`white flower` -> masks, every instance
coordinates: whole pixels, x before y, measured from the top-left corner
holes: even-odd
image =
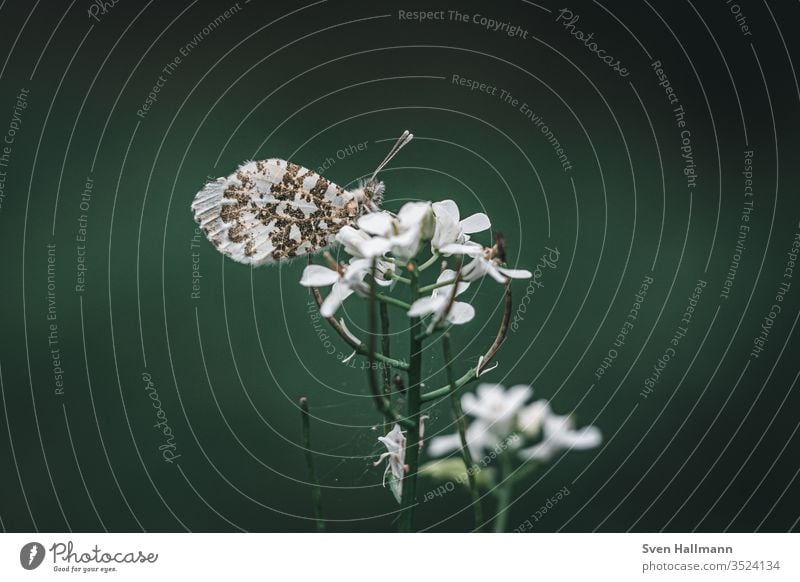
[[[395,217],[388,211],[369,213],[361,217],[358,221],[359,228],[364,232],[372,236],[373,241],[365,246],[377,252],[380,248],[384,252],[390,252],[398,259],[408,261],[418,254],[421,242],[432,238],[435,227],[435,219],[429,202],[412,202],[404,204]]]
[[[464,413],[476,418],[468,427],[465,436],[473,458],[477,460],[485,450],[492,450],[514,433],[517,429],[517,414],[533,392],[529,386],[519,385],[506,390],[503,386],[496,384],[479,384],[475,394],[467,393],[462,397],[461,402]],[[440,456],[460,448],[461,444],[459,434],[432,438],[428,451],[433,456]],[[519,444],[516,438],[512,443],[509,439],[508,445]]]
[[[548,461],[556,454],[564,450],[582,450],[596,447],[603,441],[598,427],[588,426],[575,431],[573,417],[554,415],[547,400],[539,400],[525,406],[532,393],[531,387],[524,385],[519,385],[506,389],[500,384],[479,384],[475,394],[467,393],[462,397],[461,402],[464,413],[474,418],[466,431],[466,440],[474,460],[478,460],[485,451],[496,450],[503,442],[508,449],[517,449],[521,444],[521,436],[530,438],[542,435],[542,440],[538,444],[518,451],[518,455],[524,460]],[[462,448],[458,433],[432,438],[427,450],[431,456],[441,456]]]
[[[352,258],[349,264],[342,266],[337,270],[319,265],[310,265],[306,266],[301,277],[300,284],[306,287],[320,287],[332,285],[331,291],[320,306],[320,314],[324,317],[332,317],[343,301],[355,292],[366,296],[369,291],[369,287],[363,280],[366,274],[372,271],[372,260],[364,258]],[[377,260],[376,265],[376,275],[375,280],[378,285],[384,286],[391,285],[392,281],[390,273],[394,271],[394,265],[385,261]]]
[[[509,279],[517,279],[530,278],[532,275],[530,271],[526,270],[511,269],[502,267],[498,259],[493,256],[494,252],[492,248],[487,248],[478,253],[473,245],[469,244],[465,245],[450,245],[450,248],[458,246],[463,247],[464,252],[460,254],[467,254],[474,257],[473,260],[462,269],[462,278],[467,281],[473,281],[481,278],[487,274],[500,283],[507,283]]]
[[[390,488],[397,502],[401,504],[402,494],[402,483],[405,473],[405,463],[406,439],[399,425],[395,424],[391,431],[385,436],[378,437],[378,440],[385,445],[387,452],[382,453],[378,459],[374,464],[376,466],[381,463],[384,459],[388,459],[386,468],[383,478],[383,485],[385,488],[387,475],[389,476],[389,480]]]
[[[475,420],[466,429],[465,435],[470,452],[474,461],[478,461],[482,455],[484,450],[490,450],[500,444],[500,439],[491,431],[486,423]],[[461,449],[462,445],[459,433],[434,437],[430,442],[427,450],[429,455],[436,457],[442,456],[454,451]]]
[[[550,414],[544,419],[543,428],[543,440],[532,447],[520,450],[518,454],[522,459],[527,460],[549,461],[554,455],[564,450],[583,450],[597,447],[602,441],[602,434],[597,427],[590,425],[578,430],[574,430],[574,419],[570,416],[561,416]]]
[[[461,245],[469,241],[469,234],[483,231],[492,227],[488,217],[482,213],[476,213],[460,221],[460,212],[454,201],[449,200],[433,203],[432,207],[435,217],[435,230],[431,243],[431,248],[433,252],[439,251],[448,256],[452,253],[447,252],[448,245],[456,244]]]
[[[362,258],[370,258],[382,256],[391,249],[391,245],[388,240],[381,237],[373,237],[363,230],[359,230],[351,226],[347,225],[340,229],[336,236],[336,240],[344,246],[345,251],[353,257]]]
[[[320,314],[324,317],[331,317],[346,298],[350,296],[354,291],[358,290],[362,293],[366,293],[366,286],[363,279],[371,265],[371,261],[367,259],[358,259],[345,266],[341,272],[319,265],[309,265],[305,267],[300,282],[303,287],[319,287],[332,285],[331,290],[320,307]]]
[[[449,284],[433,290],[431,295],[416,300],[411,306],[407,314],[411,317],[418,317],[430,314],[435,314],[434,322],[439,321],[444,316],[450,302],[451,297],[454,291],[454,284]],[[447,315],[447,321],[456,325],[464,324],[472,320],[475,315],[475,309],[467,302],[454,301]],[[443,271],[438,278],[437,283],[455,280],[455,271],[449,270]],[[461,294],[470,286],[468,282],[459,282],[455,292],[456,297]]]
[[[517,419],[518,429],[527,436],[532,437],[537,437],[541,432],[543,425],[552,412],[547,400],[541,399],[532,403],[519,411]]]
[[[468,393],[463,396],[461,403],[464,412],[486,423],[492,432],[502,438],[507,436],[516,430],[517,414],[532,394],[532,389],[526,385],[517,385],[506,390],[502,385],[485,383],[478,386],[475,394]]]

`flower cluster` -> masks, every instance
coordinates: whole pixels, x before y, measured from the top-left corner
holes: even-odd
[[[370,298],[370,342],[367,346],[350,334],[343,320],[331,323],[359,353],[370,358],[371,365],[379,359],[405,371],[410,385],[394,394],[385,375],[382,392],[373,372],[369,384],[388,431],[377,439],[385,449],[374,464],[386,463],[383,480],[401,507],[400,530],[411,531],[416,474],[441,475],[455,471],[471,489],[477,528],[482,527],[481,504],[478,488],[479,463],[499,460],[479,477],[489,484],[498,503],[496,530],[502,532],[514,481],[564,451],[596,448],[602,441],[600,430],[593,425],[577,429],[572,417],[555,414],[546,400],[531,401],[532,387],[520,384],[507,389],[497,384],[479,384],[474,393],[468,392],[452,403],[458,425],[464,432],[470,458],[436,460],[419,467],[419,452],[438,458],[463,448],[460,433],[435,437],[423,449],[425,420],[420,404],[449,395],[455,399],[455,390],[491,371],[490,365],[505,335],[510,314],[510,280],[532,277],[530,271],[506,267],[504,241],[498,235],[492,247],[475,242],[471,236],[491,229],[488,216],[479,212],[463,219],[452,199],[439,202],[409,202],[396,213],[378,210],[361,215],[353,224],[340,229],[335,238],[349,258],[342,263],[325,254],[327,266],[308,264],[299,283],[310,288],[331,287],[320,307],[320,314],[331,319],[346,299],[353,295]],[[471,284],[487,276],[505,287],[507,309],[493,343],[466,374],[455,380],[449,346],[449,333],[436,337],[434,332],[448,325],[463,325],[475,319],[475,308],[463,298]],[[410,347],[408,361],[392,360],[388,350],[376,350],[377,318],[375,307],[377,300],[403,310],[409,319]],[[422,359],[411,354],[421,354],[425,340],[441,339],[450,385],[422,393]],[[441,268],[423,284],[424,271],[440,262]],[[513,460],[525,466],[525,471],[511,472]],[[393,293],[403,285],[411,300]],[[389,327],[388,310],[381,310],[380,319]],[[416,398],[402,398],[406,390],[416,390]],[[397,410],[402,403],[407,407],[403,414]],[[495,487],[494,473],[500,474]],[[465,415],[471,418],[466,426]]]
[[[457,205],[451,199],[439,202],[412,202],[405,204],[396,215],[387,211],[370,212],[357,219],[356,226],[344,226],[337,234],[336,238],[350,258],[346,264],[333,263],[328,267],[310,264],[304,271],[299,284],[308,287],[332,287],[321,308],[321,315],[331,318],[346,298],[355,293],[365,297],[370,290],[365,278],[375,266],[375,282],[382,286],[391,286],[393,282],[404,279],[397,271],[408,266],[429,243],[432,257],[457,257],[470,260],[463,267],[457,280],[455,271],[448,269],[443,271],[428,295],[416,299],[409,309],[408,315],[414,317],[432,315],[436,323],[443,320],[456,325],[466,323],[474,318],[475,312],[471,305],[452,299],[465,291],[470,283],[488,275],[500,283],[506,283],[510,279],[531,277],[530,271],[506,268],[503,264],[497,246],[486,247],[471,240],[469,235],[488,230],[492,224],[484,213],[474,214],[462,220]]]
[[[562,451],[594,448],[602,442],[602,436],[598,428],[591,425],[580,429],[575,429],[574,418],[554,414],[547,400],[538,400],[529,404],[525,404],[532,395],[532,389],[526,385],[513,386],[507,390],[499,384],[479,384],[475,394],[467,393],[461,399],[462,410],[473,419],[466,431],[467,444],[474,459],[479,459],[484,452],[492,449],[512,435],[516,434],[524,438],[514,440],[517,455],[521,460],[546,462]],[[428,448],[428,454],[435,457],[444,455],[461,448],[461,442],[458,433],[433,438]],[[518,448],[527,440],[539,438],[539,442],[527,448]]]

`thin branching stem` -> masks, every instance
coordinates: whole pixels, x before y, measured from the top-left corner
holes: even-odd
[[[410,309],[411,305],[405,302],[390,296],[380,293],[375,294],[376,299],[387,304],[400,308],[407,312]]]
[[[367,346],[359,342],[345,331],[337,320],[333,316],[325,318],[334,330],[353,350],[362,355],[367,356]],[[385,364],[397,369],[404,370],[408,370],[408,363],[400,360],[390,358],[380,353],[375,353],[375,359]],[[311,291],[319,308],[324,301],[318,288],[312,287]]]
[[[505,287],[504,306],[504,311],[502,320],[495,339],[493,343],[481,359],[476,371],[478,377],[494,356],[506,337],[513,309],[511,282],[510,278],[506,283]]]
[[[456,387],[458,388],[479,377],[485,370],[486,366],[494,356],[505,338],[508,330],[511,315],[513,308],[511,285],[511,281],[507,281],[505,290],[504,307],[503,317],[494,341],[485,354],[480,358],[478,366],[470,369],[460,378],[456,382]],[[428,402],[439,398],[445,396],[449,393],[450,387],[444,386],[426,393],[421,396],[422,402]]]
[[[305,451],[305,455],[309,479],[312,485],[312,503],[315,519],[317,531],[322,532],[326,531],[325,523],[322,517],[321,490],[315,468],[311,446],[310,425],[310,417],[308,403],[308,399],[304,396],[299,399],[301,413],[303,444]]]
[[[450,391],[450,384],[433,390],[421,395],[421,402],[428,402],[448,395]],[[475,368],[470,368],[465,374],[455,381],[456,389],[458,389],[476,379],[476,372]]]
[[[434,252],[430,258],[418,267],[418,271],[422,272],[436,263],[440,256],[438,252]]]
[[[453,416],[456,423],[461,443],[461,453],[467,474],[469,488],[472,504],[476,531],[480,531],[483,523],[483,514],[480,496],[475,475],[474,465],[466,436],[466,423],[457,392],[456,382],[454,378],[452,366],[452,356],[450,348],[449,334],[445,332],[442,336],[442,343],[451,403]]]
[[[496,494],[498,502],[497,511],[494,522],[494,531],[497,533],[505,532],[507,525],[510,508],[512,492],[513,480],[511,476],[511,460],[509,451],[507,450],[501,453],[499,457],[499,482],[496,489]]]
[[[395,272],[391,271],[387,271],[388,274],[391,279],[399,281],[406,284],[410,284],[411,283],[410,279],[397,274]]]
[[[390,321],[387,304],[381,302],[379,305],[379,311],[381,326],[381,351],[386,357],[390,357],[391,342],[390,334]],[[388,365],[381,363],[383,374],[383,396],[391,402],[392,390],[392,370]],[[384,434],[387,434],[391,428],[390,423],[384,422]]]
[[[367,374],[369,387],[377,408],[384,415],[384,424],[387,426],[391,424],[393,420],[390,401],[379,386],[376,371],[377,365],[376,354],[376,340],[378,333],[376,288],[377,284],[375,279],[377,263],[377,259],[373,259],[370,279],[368,303],[368,327],[367,350],[368,365]]]
[[[413,422],[413,427],[408,430],[405,461],[408,469],[403,481],[403,486],[399,524],[400,531],[409,532],[413,531],[413,515],[416,502],[416,484],[419,460],[420,430],[419,418],[421,405],[421,390],[422,342],[416,338],[415,328],[419,326],[419,317],[409,317],[409,323],[410,341],[407,398],[407,411],[406,418]],[[418,282],[418,273],[413,264],[410,264],[411,289],[412,301],[416,300],[420,294]]]
[[[445,281],[435,283],[424,286],[419,288],[419,294],[423,295],[428,293],[436,289],[446,286],[451,285],[456,283],[457,279],[449,279]]]
[[[438,327],[442,326],[446,323],[455,302],[455,299],[458,294],[459,284],[462,267],[462,263],[459,259],[454,276],[455,283],[453,285],[449,295],[447,303],[444,310],[437,320],[432,323],[429,331],[431,332]]]

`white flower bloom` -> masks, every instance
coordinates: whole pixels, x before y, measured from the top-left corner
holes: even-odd
[[[536,460],[546,462],[559,452],[566,450],[584,450],[599,446],[602,441],[602,434],[598,428],[591,425],[578,430],[574,430],[574,419],[570,416],[561,416],[550,414],[544,419],[543,428],[543,440],[532,447],[520,450],[518,454],[523,460]]]
[[[532,403],[518,412],[517,422],[519,430],[529,437],[536,437],[541,434],[542,427],[548,417],[552,415],[552,413],[548,400],[541,399]]]
[[[521,444],[520,435],[531,438],[541,434],[543,438],[538,444],[518,451],[518,455],[524,460],[547,461],[560,451],[573,449],[578,450],[593,448],[602,443],[602,435],[597,427],[589,426],[575,431],[573,417],[554,415],[547,400],[539,400],[524,406],[533,392],[529,386],[519,385],[506,389],[498,384],[480,384],[474,394],[468,393],[462,397],[461,402],[464,413],[474,418],[466,431],[467,443],[474,460],[478,460],[485,451],[495,449],[503,442],[510,449],[517,449]],[[432,438],[427,450],[431,456],[441,456],[462,448],[458,433]]]
[[[352,256],[358,258],[370,258],[382,256],[391,249],[391,245],[388,240],[381,237],[373,237],[366,231],[357,229],[348,225],[341,228],[336,236],[337,242],[343,244],[345,251]],[[382,213],[373,213],[368,216],[384,214]]]
[[[367,259],[358,259],[345,266],[342,272],[319,265],[309,265],[305,267],[300,283],[304,287],[322,287],[332,285],[331,289],[320,308],[320,314],[324,317],[331,317],[347,297],[357,290],[364,294],[367,290],[363,279],[371,265],[371,261]]]
[[[416,300],[411,306],[408,312],[409,317],[418,317],[430,314],[435,314],[434,322],[440,320],[444,315],[454,291],[452,283],[433,290],[431,295]],[[454,301],[447,315],[447,321],[456,325],[464,324],[472,320],[475,315],[475,309],[466,302]],[[437,279],[437,283],[455,279],[455,271],[447,269],[443,271]],[[470,285],[466,282],[459,282],[455,292],[456,296],[462,294]]]
[[[473,246],[469,245],[462,245],[464,252],[460,254],[467,254],[474,257],[473,260],[462,269],[462,278],[467,281],[473,281],[481,278],[487,274],[500,283],[507,283],[509,279],[518,279],[529,278],[533,275],[527,270],[510,269],[501,266],[498,259],[493,256],[493,249],[487,248],[478,254]],[[451,248],[458,245],[450,245]]]
[[[506,390],[503,386],[496,384],[479,384],[475,394],[467,393],[462,397],[461,402],[464,413],[476,418],[468,427],[465,436],[472,455],[475,460],[481,457],[484,450],[492,450],[514,433],[517,429],[517,414],[533,392],[529,386],[519,385]],[[460,436],[457,434],[432,438],[428,451],[433,456],[439,456],[461,448]],[[509,446],[519,445],[517,438],[513,441],[508,441]]]
[[[373,241],[366,246],[377,249],[383,249],[382,252],[390,252],[398,259],[407,261],[414,257],[418,254],[421,242],[432,238],[435,227],[435,219],[429,202],[411,202],[404,205],[396,216],[384,211],[365,214],[358,221],[358,226],[364,232],[372,236]]]
[[[369,287],[363,280],[366,274],[370,273],[372,269],[372,260],[364,258],[352,258],[350,263],[344,266],[342,271],[332,269],[319,265],[310,265],[306,266],[301,277],[300,284],[306,287],[322,287],[332,285],[331,290],[320,307],[320,314],[324,317],[332,317],[344,301],[355,292],[366,296],[369,292]],[[388,262],[378,260],[376,266],[376,284],[386,286],[392,283],[390,272],[394,272],[394,265]]]
[[[472,257],[477,257],[482,255],[489,249],[486,249],[481,245],[473,241],[466,241],[462,243],[449,243],[442,246],[439,250],[440,253],[446,256],[457,255],[464,255]]]
[[[465,435],[470,452],[474,461],[478,461],[485,450],[490,450],[500,444],[500,440],[495,433],[490,430],[487,424],[479,420],[475,420],[466,429]],[[459,433],[434,437],[430,442],[427,450],[429,455],[435,457],[443,456],[450,453],[462,449],[461,441]]]
[[[486,423],[491,431],[501,439],[509,435],[516,430],[517,414],[532,394],[532,389],[526,385],[517,385],[506,390],[502,385],[485,383],[478,386],[475,394],[468,393],[463,396],[461,403],[464,412]]]
[[[469,234],[481,232],[490,228],[491,224],[488,217],[482,213],[476,213],[460,221],[460,212],[454,201],[449,200],[433,203],[432,207],[435,217],[435,230],[431,243],[432,252],[441,252],[447,256],[451,254],[443,250],[454,244],[461,245],[469,241]]]
[[[374,465],[379,465],[384,459],[388,459],[386,468],[383,478],[383,485],[385,488],[387,475],[389,476],[389,480],[390,488],[397,502],[401,504],[402,494],[402,484],[405,473],[405,465],[406,439],[399,425],[395,424],[391,431],[385,436],[381,436],[377,439],[386,446],[387,452],[382,453]]]

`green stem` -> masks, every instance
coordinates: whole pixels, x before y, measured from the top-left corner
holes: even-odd
[[[437,331],[441,331],[441,328],[434,327],[433,325],[429,325],[424,331],[417,334],[416,338],[421,341],[430,337]]]
[[[445,386],[431,391],[421,395],[421,402],[427,402],[449,395],[451,388],[449,384]],[[460,378],[455,383],[456,389],[460,388],[466,384],[476,379],[475,372],[475,368],[471,368]]]
[[[410,279],[396,274],[396,273],[390,271],[389,274],[390,278],[404,283],[406,284],[410,284]]]
[[[368,299],[368,326],[367,349],[368,366],[367,370],[368,382],[371,391],[377,408],[384,416],[384,425],[387,426],[391,424],[393,417],[391,410],[390,400],[385,395],[379,387],[375,371],[376,367],[376,351],[375,347],[377,334],[376,297],[376,285],[375,274],[377,261],[373,258],[372,269],[372,276],[370,279],[370,291]]]
[[[345,342],[355,351],[359,354],[364,356],[368,355],[368,349],[366,345],[355,339],[345,332],[340,323],[333,317],[325,318],[330,325]],[[390,358],[380,353],[375,353],[375,359],[396,369],[404,370],[408,370],[408,364],[400,360]],[[322,304],[323,300],[318,288],[311,288],[312,293],[319,308]]]
[[[509,280],[506,285],[505,290],[504,313],[497,333],[494,341],[485,354],[479,359],[480,371],[477,367],[471,369],[456,382],[458,388],[467,383],[475,379],[485,371],[487,365],[492,359],[505,339],[509,325],[513,304],[512,300],[511,281]],[[425,402],[447,395],[449,391],[449,386],[445,386],[422,395],[421,400]]]
[[[376,293],[375,296],[378,300],[391,305],[401,308],[406,311],[410,310],[411,305],[410,304],[397,299],[390,296],[385,295],[381,293]]]
[[[494,529],[495,533],[501,533],[506,531],[511,501],[513,481],[510,476],[511,472],[511,460],[508,451],[504,451],[499,458],[499,479],[496,496],[498,501],[497,514],[495,518]]]
[[[431,266],[436,263],[440,256],[438,252],[434,252],[432,256],[426,261],[421,265],[419,266],[418,271],[423,271]]]
[[[403,482],[401,510],[399,521],[399,531],[404,532],[413,532],[413,514],[416,503],[416,484],[419,460],[419,419],[421,404],[421,384],[422,342],[416,338],[415,329],[419,324],[419,318],[411,317],[409,321],[409,332],[410,337],[407,400],[407,419],[411,420],[414,426],[408,430],[405,459],[408,470]],[[412,302],[419,297],[418,273],[412,264],[410,270]]]
[[[379,310],[381,325],[381,351],[386,357],[390,357],[390,323],[387,304],[381,302],[379,305]],[[391,367],[383,364],[383,397],[391,403],[392,388],[391,390]],[[390,422],[384,422],[384,434],[386,434],[391,430]]]
[[[483,515],[480,496],[473,466],[474,465],[466,436],[466,424],[459,400],[456,393],[457,389],[452,368],[452,358],[448,333],[443,333],[442,338],[443,352],[450,391],[450,396],[453,415],[456,422],[461,444],[461,453],[467,474],[474,515],[475,531],[480,531],[483,523]]]
[[[310,417],[307,397],[301,397],[299,401],[301,412],[303,443],[309,479],[312,485],[312,504],[316,523],[317,531],[322,532],[326,531],[324,520],[322,518],[321,495],[321,490],[314,466],[310,434]]]
[[[449,279],[449,280],[427,285],[419,288],[419,294],[423,295],[428,293],[434,290],[445,286],[452,285],[458,280],[456,279]]]

